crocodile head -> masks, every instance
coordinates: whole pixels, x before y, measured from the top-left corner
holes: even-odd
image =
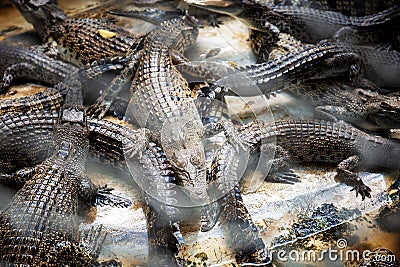
[[[25,19],[33,25],[35,29],[39,34],[43,41],[47,41],[49,28],[55,24],[63,20],[67,17],[65,13],[61,10],[57,4],[57,0],[12,0],[13,4]]]
[[[376,124],[381,128],[388,129],[395,129],[400,128],[400,96],[387,96],[385,100],[379,103],[379,107],[377,109],[378,115],[375,120]]]
[[[173,153],[172,157],[173,161],[174,168],[180,185],[184,187],[186,193],[194,205],[201,205],[205,203],[207,199],[207,192],[205,158],[203,148],[200,144],[187,149],[181,149]]]
[[[236,16],[242,12],[247,1],[237,0],[188,0],[187,3],[191,5],[211,11],[217,13],[224,14],[232,16]]]
[[[283,17],[279,13],[274,11],[269,4],[256,0],[187,0],[186,2],[190,5],[208,10],[216,13],[228,15],[237,18],[248,27],[251,29],[262,31],[262,32],[277,31],[277,28],[273,25],[266,22],[265,18],[274,17],[274,20],[283,20]]]

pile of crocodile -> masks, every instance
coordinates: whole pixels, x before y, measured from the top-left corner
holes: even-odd
[[[205,232],[212,230],[219,220],[225,238],[233,249],[237,263],[242,266],[269,266],[273,263],[258,229],[244,203],[241,193],[246,182],[241,172],[249,158],[259,158],[267,182],[296,184],[301,178],[290,169],[292,162],[301,164],[316,162],[336,165],[335,181],[348,185],[360,202],[371,196],[371,190],[358,173],[358,168],[383,168],[396,171],[400,169],[400,142],[389,135],[392,129],[400,128],[400,5],[387,0],[371,1],[268,1],[255,0],[187,1],[185,10],[170,11],[151,9],[136,11],[113,11],[114,14],[141,18],[154,24],[154,28],[144,35],[136,35],[106,19],[67,16],[54,0],[12,0],[13,5],[34,28],[43,44],[29,47],[0,43],[0,93],[7,94],[13,84],[28,80],[47,85],[47,89],[27,96],[0,101],[0,183],[20,188],[0,214],[0,266],[119,266],[118,260],[99,262],[97,258],[106,233],[99,225],[79,230],[78,198],[88,205],[110,205],[124,208],[131,204],[130,200],[117,195],[106,185],[94,185],[88,177],[85,165],[89,158],[130,173],[141,193],[148,232],[148,266],[189,266],[184,258],[178,256],[185,243],[180,225],[190,224]],[[216,27],[220,22],[217,14],[229,14],[249,26],[249,41],[258,61],[250,65],[219,69],[208,63],[196,64],[186,58],[183,53],[195,45],[204,18]],[[214,99],[224,103],[226,96],[244,96],[263,95],[270,97],[283,91],[310,102],[315,106],[314,119],[296,119],[265,122],[256,117],[242,124],[224,114],[204,118],[202,110],[211,108]],[[217,150],[209,154],[202,139],[215,135],[221,135],[225,141]],[[118,117],[123,123],[112,122],[104,118],[109,115]],[[223,108],[215,111],[219,114],[230,113]]]

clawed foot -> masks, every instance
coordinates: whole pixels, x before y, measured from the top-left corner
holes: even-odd
[[[218,18],[214,16],[210,16],[208,23],[208,25],[213,27],[214,28],[218,28],[225,23],[221,20],[218,20]]]
[[[59,55],[59,54],[56,41],[50,41],[42,45],[36,45],[31,47],[32,50],[38,53],[42,53],[49,57],[54,59],[58,59]]]
[[[370,195],[371,189],[369,187],[363,184],[361,185],[357,185],[353,187],[354,188],[350,190],[352,191],[356,191],[356,196],[357,198],[359,193],[360,194],[362,198],[362,200],[365,200],[365,197],[371,198],[371,193]]]
[[[350,191],[356,191],[356,198],[360,194],[362,198],[362,200],[365,200],[365,197],[371,197],[371,189],[363,183],[362,179],[358,176],[359,175],[348,170],[338,170],[336,177],[335,175],[335,180],[343,183],[354,188]]]
[[[106,184],[105,186],[98,189],[96,195],[94,202],[94,205],[99,206],[103,206],[107,205],[115,207],[119,207],[126,208],[132,205],[132,202],[128,199],[121,197],[115,195],[110,192],[114,190],[113,188],[108,188]]]
[[[126,57],[113,57],[115,58],[107,59],[108,60],[103,59],[96,61],[86,65],[84,68],[80,69],[80,75],[84,77],[94,78],[106,72],[110,71],[121,70],[126,66],[128,62],[128,58]]]
[[[270,175],[266,178],[266,181],[274,183],[278,183],[293,184],[300,182],[301,182],[300,177],[291,169],[284,172],[277,172]]]

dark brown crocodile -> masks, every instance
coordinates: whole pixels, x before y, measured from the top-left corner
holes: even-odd
[[[392,87],[396,92],[400,82],[400,53],[394,49],[386,48],[378,48],[374,46],[360,45],[355,45],[331,41],[322,41],[326,45],[338,46],[338,49],[343,49],[343,53],[351,53],[357,55],[363,61],[363,76],[368,79],[374,82],[379,86],[386,87]],[[278,60],[286,55],[286,54],[295,52],[303,47],[313,47],[313,45],[300,43],[301,42],[289,35],[282,33],[272,36],[276,38],[271,38],[271,33],[263,34],[265,33],[253,30],[250,33],[250,39],[253,50],[258,57],[258,64],[270,60]]]
[[[3,74],[3,83],[0,84],[0,88],[6,89],[13,81],[18,80],[22,82],[26,80],[53,86],[52,88],[47,88],[38,93],[24,97],[8,100],[7,98],[0,100],[0,115],[9,112],[23,112],[41,109],[48,110],[60,108],[63,102],[66,90],[63,86],[63,81],[70,79],[80,79],[84,85],[85,97],[85,104],[93,102],[93,98],[98,97],[102,89],[107,85],[103,83],[108,77],[110,72],[123,68],[126,61],[122,58],[117,58],[106,60],[97,61],[87,65],[79,69],[68,63],[51,58],[44,53],[32,48],[26,48],[0,44],[0,74]],[[119,115],[124,115],[127,104],[127,100],[120,97],[110,109],[113,110],[117,109]]]
[[[103,59],[121,56],[125,56],[139,45],[141,38],[136,37],[131,33],[120,27],[116,26],[109,22],[97,19],[87,18],[70,18],[59,8],[56,1],[34,1],[12,0],[13,4],[20,12],[34,27],[40,36],[43,42],[54,41],[59,54],[62,59],[81,66]]]
[[[362,65],[360,59],[356,54],[350,53],[335,44],[326,42],[322,42],[317,45],[302,45],[280,56],[262,63],[244,66],[236,67],[237,72],[229,73],[218,80],[214,83],[213,88],[217,93],[220,91],[219,87],[227,91],[232,84],[241,87],[245,89],[236,89],[236,92],[242,96],[251,96],[260,94],[260,90],[248,90],[249,86],[257,86],[266,97],[273,93],[288,89],[292,86],[297,85],[309,80],[326,78],[339,77],[346,79],[353,79],[358,77],[362,71]]]
[[[314,0],[310,1],[304,1],[307,2],[305,6],[320,10],[327,11],[332,11],[340,13],[347,16],[361,16],[372,15],[388,9],[394,5],[400,3],[396,0],[333,0],[335,1],[327,0]]]
[[[389,38],[393,35],[393,31],[399,31],[400,6],[395,6],[388,9],[377,14],[363,17],[349,17],[336,12],[324,11],[306,7],[292,6],[272,6],[264,1],[254,0],[232,0],[230,1],[191,1],[193,5],[206,8],[212,11],[223,13],[234,16],[238,18],[251,28],[262,31],[270,31],[271,25],[278,27],[280,31],[288,33],[292,35],[301,41],[311,43],[326,39],[333,38],[338,31],[343,28],[352,28],[356,30],[360,38],[364,41],[368,40],[373,41],[382,41]],[[340,38],[345,38],[345,35]]]
[[[355,128],[349,124],[342,121],[335,122],[316,120],[300,120],[296,121],[277,121],[274,123],[267,124],[261,121],[256,121],[242,127],[241,132],[241,137],[256,147],[262,147],[266,150],[273,148],[279,152],[280,157],[274,159],[273,165],[276,165],[275,170],[285,166],[291,162],[305,163],[306,162],[321,162],[333,164],[337,164],[335,180],[351,186],[364,200],[365,196],[370,197],[370,188],[365,185],[354,169],[364,166],[392,169],[396,170],[400,166],[397,158],[400,148],[400,144],[397,140],[384,138],[379,136],[369,134]]]
[[[106,203],[111,199],[107,200],[108,189],[102,192],[101,188],[93,185],[86,175],[85,163],[89,150],[89,135],[84,108],[82,104],[81,82],[72,82],[67,93],[67,98],[63,106],[62,113],[54,129],[54,135],[50,145],[50,156],[40,164],[35,166],[32,177],[26,181],[22,188],[18,191],[9,204],[0,214],[0,244],[1,266],[13,266],[17,265],[30,266],[62,266],[66,265],[91,266],[99,252],[100,246],[105,234],[98,229],[91,234],[87,235],[86,243],[79,244],[77,228],[77,220],[76,216],[78,200],[78,194],[92,203],[96,203],[98,195],[104,199],[99,201]],[[20,177],[21,180],[27,177]]]
[[[312,81],[306,82],[300,85],[291,87],[288,92],[306,101],[316,107],[316,117],[332,120],[343,120],[360,128],[372,131],[395,129],[400,128],[400,117],[396,115],[400,109],[400,99],[398,95],[394,94],[389,94],[385,95],[378,93],[381,89],[372,83],[367,81],[354,85],[347,82],[334,79],[323,79],[325,80]]]
[[[48,157],[48,153],[54,134],[54,127],[60,115],[60,109],[53,109],[50,111],[38,110],[25,113],[7,113],[0,116],[0,136],[1,142],[0,167],[0,180],[4,183],[18,182],[17,177],[20,178],[19,182],[23,182],[33,175],[35,168],[34,166],[41,163]],[[146,138],[143,130],[137,131],[129,127],[125,127],[108,121],[89,118],[87,121],[89,132],[90,156],[99,161],[107,163],[118,168],[122,168],[126,169],[123,147],[123,142],[130,142],[136,144],[139,150],[146,146]],[[8,137],[12,135],[12,140]],[[25,168],[22,172],[19,170]]]

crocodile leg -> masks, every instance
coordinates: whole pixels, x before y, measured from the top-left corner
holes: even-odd
[[[356,195],[360,194],[363,200],[367,197],[371,197],[370,193],[371,189],[363,183],[362,179],[358,176],[358,174],[352,172],[352,171],[357,165],[360,160],[360,156],[354,155],[344,160],[338,164],[337,169],[337,173],[335,177],[335,180],[345,184],[349,186],[353,187],[352,191],[355,190],[356,191]]]
[[[146,205],[142,208],[146,217],[148,234],[149,251],[148,258],[148,267],[169,266],[178,266],[174,256],[178,254],[177,240],[175,239],[174,230],[172,226],[169,222],[165,221],[165,217],[156,209],[155,209],[150,205]]]
[[[100,252],[101,247],[103,243],[107,233],[102,229],[102,225],[95,225],[85,229],[85,228],[80,230],[80,242],[81,246],[86,253],[86,254],[90,255],[91,258],[97,258]]]
[[[190,61],[181,53],[177,51],[171,51],[171,57],[173,64],[175,64],[178,70],[186,75],[188,75],[192,77],[193,80],[195,78],[202,79],[198,81],[202,81],[213,82],[215,81],[222,76],[219,73],[214,71],[209,65],[210,64],[195,64]]]
[[[98,187],[94,196],[95,200],[94,200],[93,204],[97,206],[103,206],[107,205],[109,206],[126,208],[132,205],[132,202],[128,199],[121,197],[118,196],[111,193],[114,189],[113,188],[109,188],[105,185],[101,187]]]
[[[275,154],[274,158],[266,162],[263,162],[262,164],[261,170],[269,171],[266,173],[264,173],[266,177],[265,180],[269,182],[278,183],[282,183],[293,184],[300,181],[300,177],[296,174],[290,169],[288,168],[288,164],[291,160],[290,155],[287,150],[282,147],[278,145],[269,143],[270,144],[262,144],[260,148],[261,153],[265,153],[268,154],[273,153]]]
[[[210,123],[205,126],[204,127],[205,136],[209,136],[217,133],[221,131],[222,130],[228,142],[229,142],[238,149],[243,149],[241,150],[247,151],[248,150],[248,146],[247,142],[239,137],[239,134],[237,130],[231,121],[224,118],[221,118],[219,121]]]
[[[334,121],[337,121],[337,118],[343,118],[343,114],[344,115],[352,116],[352,112],[347,111],[344,107],[335,106],[331,106],[327,105],[328,106],[319,106],[315,107],[314,116],[314,118],[318,119]],[[349,121],[350,120],[344,119],[345,121]]]
[[[44,54],[49,57],[54,59],[58,59],[60,55],[59,51],[58,50],[56,41],[50,40],[46,42],[46,43],[38,45],[31,46],[30,49],[38,53],[40,53]]]
[[[131,81],[133,73],[135,73],[139,63],[138,60],[140,58],[141,52],[137,52],[129,56],[129,61],[127,64],[117,77],[115,77],[107,88],[97,100],[88,109],[88,115],[92,117],[103,118],[117,96],[126,85]]]
[[[257,264],[257,266],[270,266],[271,261],[267,254],[267,252],[263,241],[258,231],[257,227],[252,220],[245,205],[241,196],[240,190],[238,185],[236,185],[233,190],[228,193],[221,201],[222,209],[220,217],[221,224],[224,230],[227,234],[227,238],[233,246],[234,250],[236,253],[236,259],[239,264],[243,264],[247,263],[252,264]]]
[[[106,235],[106,232],[102,231],[102,226],[100,225],[98,226],[93,226],[88,229],[84,229],[80,231],[80,242],[76,243],[68,241],[63,241],[56,243],[54,249],[49,251],[46,256],[47,262],[51,267],[51,264],[56,264],[60,262],[73,262],[78,266],[89,266],[93,264],[92,259],[96,258],[99,254],[101,247]],[[72,257],[69,255],[75,255]]]

